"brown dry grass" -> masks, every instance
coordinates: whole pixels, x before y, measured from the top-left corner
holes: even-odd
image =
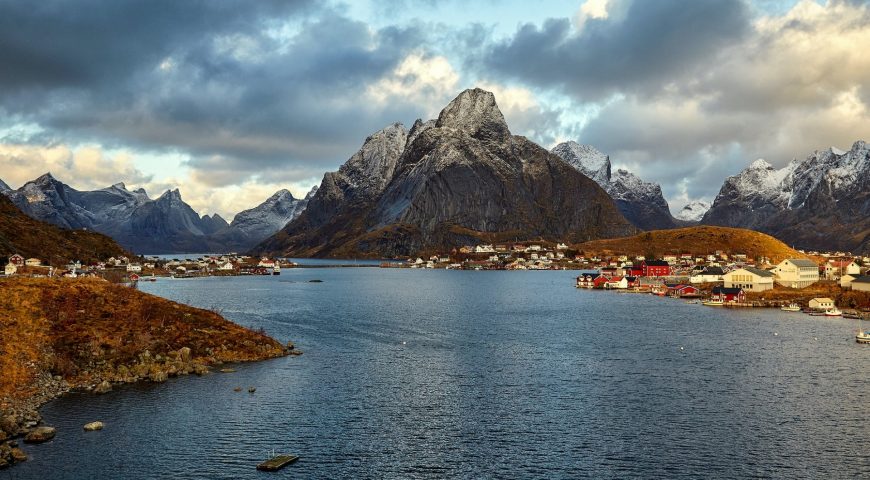
[[[64,264],[70,260],[79,260],[89,263],[119,255],[133,256],[109,237],[95,232],[80,230],[67,230],[30,218],[22,212],[4,195],[0,195],[0,257],[6,257],[17,252],[27,258],[34,257],[42,259],[45,264],[52,262],[56,265]]]
[[[838,307],[859,309],[870,308],[870,292],[862,292],[842,289],[836,282],[828,281],[820,281],[805,288],[799,289],[787,288],[775,283],[774,289],[763,292],[747,292],[747,300],[754,301],[763,300],[784,303],[797,303],[803,307],[807,307],[810,299],[824,297],[833,299]]]
[[[0,398],[21,398],[33,394],[36,380],[42,372],[60,375],[73,386],[81,385],[95,378],[108,378],[120,365],[129,366],[135,363],[139,355],[147,350],[153,355],[168,355],[184,347],[191,348],[193,360],[203,363],[255,360],[279,356],[285,353],[281,344],[261,333],[254,332],[226,320],[216,313],[179,304],[126,287],[114,285],[100,279],[40,279],[14,278],[0,281]]]
[[[763,256],[770,258],[774,264],[786,258],[805,258],[808,257],[790,248],[782,242],[766,234],[744,229],[710,226],[697,226],[678,229],[649,231],[630,237],[591,241],[576,245],[575,248],[587,254],[610,255],[642,255],[660,257],[666,254],[675,254],[688,253],[694,255],[705,255],[720,250],[730,254],[743,253],[753,259]]]

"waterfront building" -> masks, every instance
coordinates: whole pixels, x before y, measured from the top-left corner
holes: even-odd
[[[740,288],[745,291],[756,292],[760,292],[773,289],[774,285],[774,274],[768,271],[751,267],[744,267],[727,273],[723,275],[724,286],[728,288]]]
[[[815,283],[819,280],[819,266],[812,261],[804,259],[786,259],[781,262],[775,267],[771,271],[774,275],[776,282],[783,286],[791,288],[804,288]]]

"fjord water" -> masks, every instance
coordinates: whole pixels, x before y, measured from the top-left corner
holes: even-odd
[[[264,330],[281,341],[293,340],[305,355],[236,366],[237,372],[175,378],[166,383],[125,386],[105,395],[71,394],[49,404],[41,410],[47,423],[58,426],[58,437],[48,444],[25,447],[32,460],[8,471],[12,478],[352,478],[805,477],[853,478],[870,476],[870,386],[870,348],[854,343],[855,322],[774,311],[713,309],[676,300],[573,288],[573,272],[472,272],[363,268],[285,269],[280,277],[244,277],[167,280],[141,285],[143,290],[191,305],[215,309],[234,322]],[[253,467],[274,452],[300,454],[301,460],[277,475],[258,472]],[[83,433],[82,424],[98,419],[106,423],[104,431]]]

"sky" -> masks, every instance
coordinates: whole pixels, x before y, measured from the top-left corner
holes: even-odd
[[[567,139],[592,145],[609,155],[615,167],[628,169],[645,180],[660,183],[673,212],[691,200],[713,200],[724,179],[762,157],[777,167],[831,146],[847,150],[855,140],[870,138],[870,7],[866,1],[617,0],[541,1],[383,0],[379,1],[87,0],[0,1],[0,178],[14,188],[46,172],[78,189],[100,188],[119,182],[146,189],[152,197],[174,187],[199,214],[218,213],[228,219],[286,187],[299,198],[350,157],[370,134],[398,120],[410,128],[416,118],[430,119],[465,88],[479,87],[493,91],[513,133],[526,136],[547,148]]]

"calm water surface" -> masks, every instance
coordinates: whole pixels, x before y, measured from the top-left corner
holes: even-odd
[[[239,366],[236,373],[174,379],[166,383],[126,386],[102,396],[73,393],[44,407],[45,421],[60,428],[57,438],[48,444],[25,447],[32,460],[0,474],[0,479],[85,478],[546,478],[707,477],[870,478],[870,348],[854,343],[854,321],[772,311],[714,309],[670,299],[573,289],[572,272],[462,272],[361,268],[357,269],[286,269],[280,277],[248,277],[165,280],[142,285],[143,290],[191,305],[216,309],[240,324],[263,329],[282,341],[293,340],[305,355]],[[274,452],[298,453],[303,459],[278,474],[258,473],[253,467]],[[80,426],[96,419],[107,423],[102,432],[85,433]],[[233,392],[235,387],[257,386],[257,393]]]

